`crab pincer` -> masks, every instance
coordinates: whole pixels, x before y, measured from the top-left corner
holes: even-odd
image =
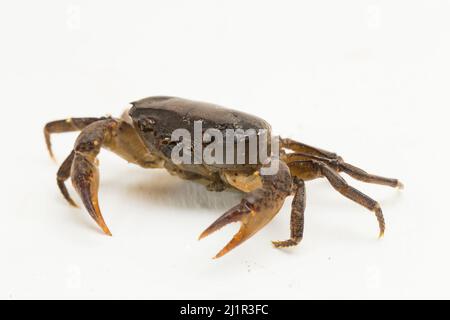
[[[241,226],[239,230],[232,239],[214,258],[219,258],[227,253],[251,237],[271,221],[280,210],[284,203],[286,197],[290,195],[292,190],[290,172],[286,164],[282,162],[278,162],[279,166],[277,173],[270,175],[260,175],[262,186],[247,194],[241,203],[230,209],[220,217],[201,234],[199,239],[202,239],[230,223],[236,222],[240,222]]]
[[[112,235],[104,220],[100,209],[98,200],[99,180],[99,174],[97,166],[95,162],[91,157],[91,159],[85,155],[76,153],[73,165],[72,174],[72,183],[80,197],[85,207],[89,214],[103,231],[107,235],[111,236]]]
[[[79,136],[71,153],[61,166],[58,172],[57,177],[58,186],[66,199],[71,205],[76,206],[69,194],[65,185],[65,181],[70,178],[75,189],[79,195],[85,207],[89,214],[103,231],[107,235],[112,235],[102,216],[98,201],[99,179],[98,162],[97,157],[103,145],[107,145],[110,141],[117,124],[116,120],[111,119],[100,119],[95,123],[87,125]]]

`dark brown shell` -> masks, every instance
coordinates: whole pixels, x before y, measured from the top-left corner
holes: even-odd
[[[269,143],[270,145],[271,127],[268,122],[258,117],[242,112],[226,108],[213,104],[195,101],[174,97],[157,96],[143,99],[132,103],[133,107],[130,110],[129,114],[142,139],[149,149],[151,151],[155,153],[161,152],[164,158],[169,159],[174,144],[170,143],[172,132],[177,129],[186,129],[194,136],[193,130],[195,121],[202,121],[203,131],[212,128],[220,130],[225,138],[226,129],[240,129],[244,130],[253,129],[257,131],[260,129],[266,129],[268,133]],[[214,168],[225,168],[231,166],[225,165],[213,165]],[[237,166],[233,165],[230,167],[234,168]]]

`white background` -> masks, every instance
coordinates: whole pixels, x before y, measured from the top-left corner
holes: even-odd
[[[450,233],[448,147],[450,64],[450,1],[175,1],[2,1],[0,5],[0,53],[1,123],[0,298],[345,298],[450,298]],[[219,261],[210,259],[230,239],[239,226],[235,224],[198,243],[198,234],[240,198],[234,193],[209,193],[201,186],[172,177],[162,170],[146,170],[130,165],[106,151],[101,153],[101,183],[100,200],[104,216],[114,236],[103,236],[84,209],[72,209],[59,193],[54,179],[58,166],[48,158],[41,129],[47,121],[74,116],[119,115],[131,100],[162,94],[212,102],[259,115],[271,123],[275,132],[340,153],[347,161],[372,172],[401,179],[407,188],[403,191],[347,180],[382,203],[387,223],[385,239],[377,240],[377,221],[370,212],[337,194],[324,180],[307,183],[308,197],[304,241],[296,248],[282,251],[272,248],[270,240],[282,240],[289,236],[290,199],[270,225]],[[54,136],[54,148],[60,163],[71,150],[76,134]]]

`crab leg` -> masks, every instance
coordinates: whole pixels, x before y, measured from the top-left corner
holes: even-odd
[[[291,195],[291,178],[288,167],[285,163],[280,161],[279,171],[274,175],[260,175],[262,186],[249,193],[239,204],[229,210],[218,219],[199,236],[200,240],[228,224],[234,222],[240,222],[241,226],[238,232],[232,239],[214,258],[219,258],[227,253],[251,237],[273,219],[273,218],[280,210],[287,196]]]
[[[318,148],[310,146],[300,142],[288,138],[284,139],[281,139],[281,147],[294,151],[296,153],[285,154],[286,163],[297,160],[318,160],[326,163],[340,172],[344,172],[355,179],[368,183],[370,183],[390,186],[396,188],[403,189],[403,184],[397,179],[387,178],[367,173],[363,170],[347,163],[339,156],[335,153]]]
[[[377,202],[353,187],[347,184],[347,182],[334,170],[326,164],[313,160],[307,160],[303,161],[296,161],[289,163],[292,175],[308,180],[316,178],[325,177],[336,191],[353,201],[363,206],[369,210],[375,213],[379,226],[379,237],[383,237],[385,230],[385,223],[382,211],[380,206]]]
[[[355,179],[363,182],[377,184],[389,186],[394,188],[403,189],[404,185],[398,179],[388,178],[370,174],[361,169],[347,163],[343,162],[338,164],[339,170],[344,172]]]
[[[388,178],[370,174],[363,170],[345,162],[339,155],[336,159],[331,159],[309,154],[305,153],[297,152],[295,153],[290,153],[283,155],[283,160],[288,164],[295,161],[314,160],[325,163],[332,168],[339,172],[344,172],[355,179],[361,181],[368,183],[390,186],[391,187],[402,189],[403,185],[398,179]]]
[[[293,177],[294,198],[292,202],[291,217],[290,225],[291,229],[291,235],[289,239],[284,241],[273,241],[273,245],[277,248],[282,248],[294,246],[300,243],[303,237],[304,225],[304,215],[306,203],[305,185],[304,181],[297,177]]]
[[[319,148],[313,147],[303,143],[287,138],[280,140],[280,142],[282,147],[297,152],[321,157],[329,159],[335,159],[338,157],[336,153],[327,151]]]
[[[71,170],[73,162],[75,155],[75,151],[72,151],[71,153],[62,164],[58,171],[57,176],[57,184],[60,190],[64,197],[72,206],[77,207],[76,203],[74,201],[69,194],[66,187],[65,182],[69,177],[70,179]]]
[[[59,120],[47,123],[44,128],[44,132],[47,148],[52,159],[54,159],[54,155],[52,149],[51,140],[50,136],[54,133],[59,133],[79,131],[91,124],[95,122],[106,118],[70,118],[63,120]]]

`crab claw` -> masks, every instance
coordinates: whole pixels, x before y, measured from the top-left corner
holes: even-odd
[[[218,230],[228,224],[235,222],[241,222],[241,226],[239,230],[232,239],[213,259],[216,259],[221,257],[251,237],[268,223],[272,220],[272,218],[279,212],[279,207],[272,210],[256,211],[255,206],[243,199],[242,203],[232,208],[219,218],[199,236],[199,240]]]
[[[288,169],[283,165],[280,169],[278,175],[262,177],[262,187],[251,192],[242,200],[240,204],[232,208],[220,217],[200,235],[199,240],[207,236],[220,229],[226,225],[235,222],[240,222],[241,226],[239,230],[232,239],[213,259],[218,259],[251,237],[271,221],[280,210],[286,198],[291,192],[291,179]]]
[[[259,230],[262,226],[259,228],[251,227],[249,223],[249,217],[254,211],[249,204],[249,203],[244,200],[240,204],[232,208],[224,214],[219,218],[211,225],[200,235],[199,240],[200,240],[220,229],[226,225],[235,222],[242,222],[241,227],[237,234],[233,238],[213,259],[219,258],[252,236],[255,232]]]
[[[73,164],[71,177],[72,179],[72,184],[78,193],[91,217],[92,217],[105,234],[110,236],[112,235],[103,218],[99,206],[98,199],[99,177],[98,169],[97,168],[95,158],[91,159],[90,155],[85,155],[81,153],[76,153]]]

